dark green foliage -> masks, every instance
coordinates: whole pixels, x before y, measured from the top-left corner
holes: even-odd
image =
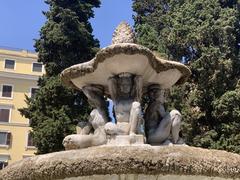
[[[154,28],[147,24],[145,24],[138,26],[135,30],[139,32],[138,39],[138,43],[150,48],[151,49],[157,51],[158,49],[158,36],[157,32]]]
[[[66,1],[62,0],[49,0],[45,2],[50,5],[50,11],[44,13],[48,20],[42,28],[40,34],[40,39],[37,40],[35,45],[37,53],[39,51],[39,61],[44,63],[47,72],[47,76],[57,75],[58,74],[67,67],[71,66],[71,65],[91,59],[95,55],[96,51],[96,47],[100,47],[98,41],[93,38],[91,25],[88,20],[89,18],[93,17],[93,7],[99,7],[100,1],[98,0],[92,1],[70,0]]]
[[[34,98],[27,98],[26,102],[29,107],[20,109],[21,114],[31,120],[31,126],[33,130],[33,135],[34,141],[38,149],[39,154],[63,150],[62,141],[66,135],[74,133],[76,124],[81,120],[82,121],[86,120],[90,109],[86,99],[83,94],[64,86],[60,79],[60,73],[66,68],[72,65],[87,61],[93,58],[99,47],[99,42],[93,37],[91,25],[88,20],[94,16],[93,11],[93,7],[99,7],[101,1],[97,0],[90,1],[74,0],[47,0],[46,3],[50,6],[50,10],[44,13],[47,18],[47,21],[40,31],[40,37],[35,44],[36,50],[39,54],[39,61],[45,65],[46,73],[43,77],[39,79],[38,84],[40,88],[38,92]]]
[[[240,76],[239,42],[240,32],[239,22],[240,18],[239,13],[239,5],[237,1],[209,0],[211,1],[199,0],[167,0],[163,1],[153,0],[133,0],[133,8],[136,13],[134,17],[137,34],[138,42],[160,53],[165,53],[169,59],[180,61],[184,60],[192,71],[192,76],[189,81],[180,87],[172,88],[168,103],[169,108],[175,108],[181,110],[183,117],[183,134],[186,139],[188,144],[208,148],[214,148],[227,150],[240,153],[239,142],[239,132],[235,131],[240,127],[239,106],[239,98],[234,96],[239,96],[239,91],[236,87]],[[143,27],[147,27],[151,31],[146,31]],[[154,35],[154,40],[148,40]]]
[[[213,105],[214,107],[213,116],[220,122],[217,128],[221,133],[218,141],[214,143],[213,144],[213,148],[217,148],[224,149],[231,151],[234,151],[240,153],[240,135],[239,131],[240,127],[240,86],[237,86],[235,90],[233,91],[229,91],[225,93],[219,98],[214,101]]]

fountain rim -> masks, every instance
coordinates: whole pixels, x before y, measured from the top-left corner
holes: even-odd
[[[83,149],[58,152],[31,157],[14,163],[0,171],[0,180],[35,179],[62,179],[66,178],[96,175],[117,174],[145,174],[152,175],[156,174],[169,175],[186,175],[216,177],[236,179],[236,178],[240,178],[240,169],[239,165],[240,159],[240,155],[220,150],[213,150],[187,146],[180,145],[170,146],[158,146],[143,145],[139,146],[100,146]]]

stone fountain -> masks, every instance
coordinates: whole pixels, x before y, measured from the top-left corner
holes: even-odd
[[[85,63],[75,65],[63,71],[61,77],[65,84],[79,90],[83,91],[93,109],[89,117],[89,121],[80,127],[79,133],[67,136],[63,141],[66,151],[37,156],[13,164],[0,172],[0,180],[17,179],[65,179],[73,180],[96,179],[114,179],[118,180],[127,179],[149,179],[170,180],[178,178],[183,180],[198,179],[235,179],[240,178],[240,155],[222,151],[197,148],[187,146],[179,135],[182,116],[178,110],[166,111],[164,107],[165,91],[173,86],[184,83],[191,74],[190,70],[184,65],[178,62],[165,60],[158,57],[147,48],[135,43],[135,36],[129,25],[123,22],[116,29],[113,36],[112,45],[102,49],[98,52],[95,58]],[[107,97],[113,101],[115,123],[112,122],[108,111]],[[149,98],[147,108],[143,111],[141,104],[143,95]]]
[[[113,36],[112,45],[99,51],[94,59],[85,63],[75,65],[63,71],[62,76],[62,80],[71,87],[82,90],[88,98],[89,102],[94,108],[91,114],[88,126],[84,127],[83,133],[67,136],[63,143],[66,149],[78,149],[92,146],[107,145],[136,145],[149,143],[154,145],[169,144],[178,144],[183,143],[179,136],[181,118],[181,114],[176,110],[167,113],[163,105],[164,101],[164,91],[176,84],[180,84],[186,81],[191,73],[187,67],[180,63],[164,60],[154,55],[152,51],[142,46],[135,44],[134,34],[129,25],[125,23],[121,23],[115,31]],[[114,106],[114,111],[116,123],[111,123],[107,110],[106,98],[112,99]],[[150,100],[146,112],[142,112],[141,101],[143,94],[147,94]],[[93,133],[89,133],[89,129],[93,129]]]

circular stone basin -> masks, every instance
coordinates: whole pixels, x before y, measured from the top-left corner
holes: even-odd
[[[87,85],[94,84],[102,85],[105,89],[107,91],[108,78],[115,75],[125,72],[131,73],[137,75],[141,75],[143,78],[143,86],[145,87],[151,84],[160,84],[163,89],[169,88],[175,84],[181,84],[187,80],[191,73],[189,69],[184,65],[180,63],[174,61],[170,61],[159,58],[152,53],[149,49],[140,45],[135,44],[131,43],[122,43],[118,44],[115,44],[102,49],[98,52],[95,58],[88,62],[75,65],[68,68],[63,71],[61,75],[63,82],[69,86],[79,89]]]
[[[174,146],[158,146],[142,145],[140,146],[108,146],[94,147],[78,150],[65,151],[32,157],[20,161],[12,164],[0,171],[0,180],[54,180],[58,179],[81,180],[87,179],[106,180],[110,179],[117,180],[136,179],[142,180],[146,179],[150,180],[154,179],[165,180],[172,180],[176,179],[183,180],[210,180],[233,179],[240,179],[240,155],[217,150],[210,150],[199,148],[178,145]]]

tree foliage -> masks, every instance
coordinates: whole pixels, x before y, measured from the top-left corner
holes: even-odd
[[[71,134],[75,131],[75,126],[79,120],[86,120],[89,109],[85,98],[82,93],[78,92],[63,85],[60,79],[60,73],[66,68],[72,65],[84,62],[89,60],[94,56],[98,49],[100,43],[92,36],[92,28],[89,19],[94,17],[93,8],[99,7],[101,1],[97,0],[88,1],[76,0],[48,0],[44,1],[49,5],[49,11],[43,13],[47,19],[46,23],[41,29],[40,34],[40,38],[36,40],[35,47],[39,57],[38,61],[43,63],[45,67],[46,73],[43,77],[39,79],[38,84],[40,88],[34,98],[26,98],[27,107],[20,109],[21,114],[31,120],[31,126],[33,130],[34,141],[38,149],[39,154],[63,150],[62,141],[66,135]]]
[[[168,104],[170,107],[180,109],[183,115],[183,134],[188,144],[208,148],[214,148],[227,150],[240,153],[239,134],[237,131],[240,125],[240,121],[239,112],[240,108],[239,97],[239,87],[238,83],[240,75],[239,43],[240,29],[239,3],[237,1],[223,0],[165,0],[161,1],[155,0],[133,0],[133,8],[136,13],[134,17],[135,23],[135,27],[137,34],[138,42],[148,47],[153,50],[157,50],[160,54],[164,54],[171,60],[179,61],[187,64],[192,71],[192,75],[188,82],[181,86],[172,89]]]

